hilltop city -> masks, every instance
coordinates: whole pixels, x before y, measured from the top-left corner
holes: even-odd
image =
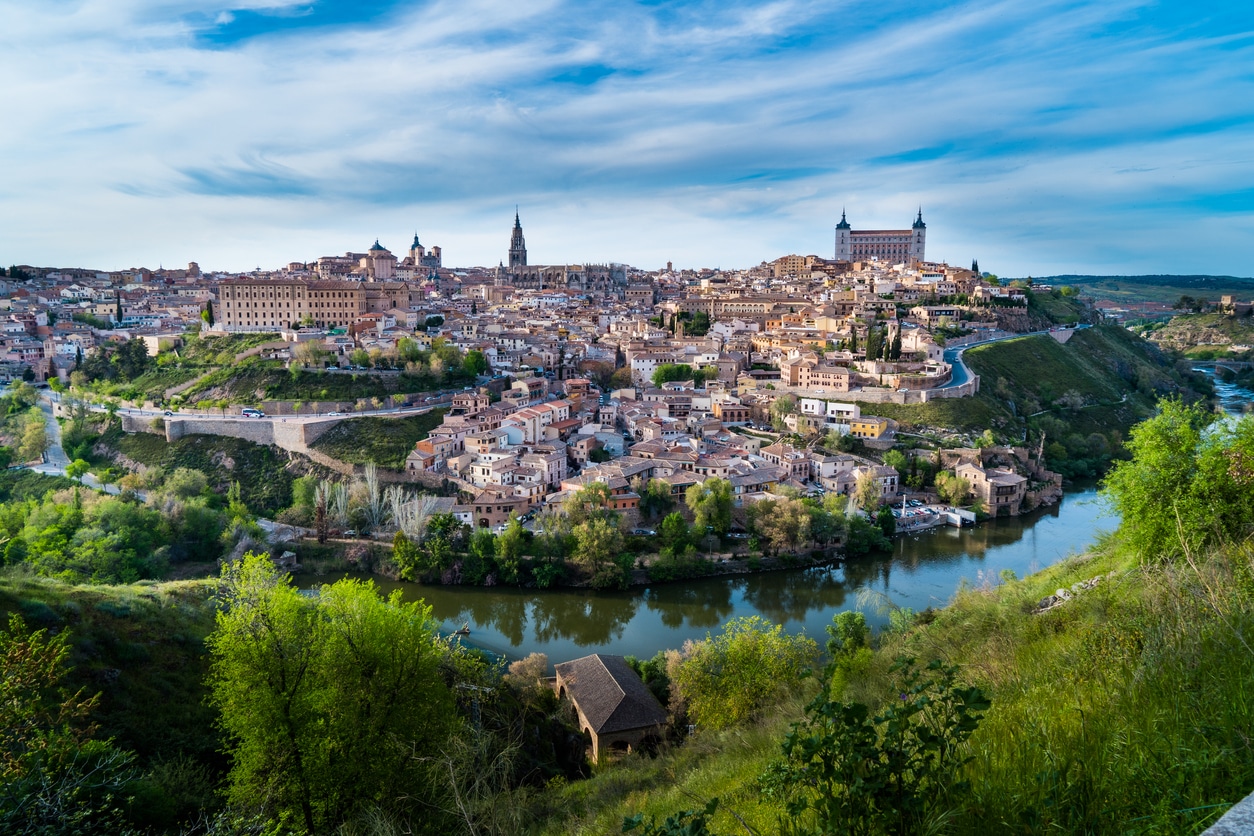
[[[413,481],[456,484],[465,500],[455,508],[465,524],[496,527],[595,481],[608,484],[616,511],[634,511],[642,482],[664,479],[676,496],[712,476],[730,480],[738,507],[786,484],[800,491],[851,494],[860,479],[873,479],[883,502],[894,503],[906,487],[896,467],[838,449],[844,435],[872,450],[887,451],[896,443],[896,422],[876,415],[876,404],[915,404],[974,395],[981,384],[953,349],[1041,327],[1041,319],[1028,316],[1028,294],[1050,294],[1053,287],[1003,286],[993,275],[926,260],[926,225],[920,210],[909,229],[855,231],[843,213],[835,229],[833,257],[787,255],[746,270],[640,270],[619,264],[530,264],[521,219],[516,213],[506,256],[496,268],[448,268],[440,246],[424,247],[417,234],[402,257],[376,241],[369,249],[247,274],[206,273],[193,263],[186,268],[105,272],[14,267],[6,281],[2,376],[68,382],[90,353],[141,339],[151,357],[177,350],[190,328],[204,335],[275,334],[265,356],[304,368],[387,376],[405,368],[404,351],[450,345],[483,364],[465,391],[415,398],[400,392],[383,404],[368,401],[255,404],[242,415],[334,413],[449,407],[441,423],[414,446],[403,467]],[[957,472],[989,513],[1014,513],[1057,497],[1062,479],[1020,453],[1018,466],[983,468],[979,457],[962,462]],[[179,417],[196,410],[172,389],[147,401],[149,407],[182,406],[168,415],[175,434]],[[824,448],[796,442],[824,436],[834,442]],[[208,432],[237,433],[222,423]]]

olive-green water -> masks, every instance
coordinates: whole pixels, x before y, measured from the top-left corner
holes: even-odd
[[[1105,507],[1092,487],[1070,492],[1059,505],[1016,518],[993,520],[962,530],[946,528],[896,540],[893,553],[857,560],[842,566],[704,579],[620,592],[436,586],[381,582],[383,590],[403,589],[407,599],[425,599],[448,632],[469,625],[469,643],[515,658],[538,650],[557,662],[596,652],[646,657],[717,630],[731,618],[757,614],[794,632],[803,630],[821,643],[825,627],[836,612],[857,607],[859,589],[872,591],[900,606],[916,609],[945,605],[963,580],[977,585],[1009,568],[1019,576],[1047,567],[1069,554],[1083,552],[1103,529],[1114,529],[1118,520],[1102,513]],[[340,578],[305,575],[296,579],[304,587]],[[873,605],[863,608],[871,622],[883,622]]]

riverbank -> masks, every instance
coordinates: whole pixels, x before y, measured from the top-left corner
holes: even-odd
[[[1237,552],[1200,555],[1196,568],[1140,565],[1114,541],[1018,581],[997,580],[960,591],[951,605],[881,635],[877,647],[857,671],[846,676],[843,697],[879,710],[896,701],[901,689],[891,666],[901,655],[959,665],[963,686],[979,686],[993,704],[963,750],[971,759],[946,778],[960,790],[934,794],[929,814],[955,834],[1077,832],[1196,833],[1254,787],[1254,760],[1245,731],[1254,723],[1254,708],[1244,697],[1254,666],[1239,636],[1254,625],[1254,600],[1247,589],[1221,581],[1249,560]],[[543,797],[541,833],[570,834],[616,833],[625,817],[640,814],[660,820],[684,809],[701,809],[711,797],[722,801],[704,833],[775,832],[785,812],[781,799],[763,792],[761,778],[781,756],[780,743],[790,724],[803,718],[803,699],[789,701],[757,724],[720,734],[701,733],[654,759],[629,758]],[[1039,603],[1061,589],[1079,588],[1099,577],[1102,581],[1041,613]]]
[[[968,529],[947,528],[896,538],[891,552],[849,559],[837,566],[818,566],[700,578],[620,591],[421,585],[373,578],[387,593],[399,589],[407,600],[425,600],[447,633],[469,622],[472,642],[511,659],[542,651],[554,660],[573,659],[594,651],[651,658],[657,651],[702,638],[732,618],[757,614],[794,632],[820,638],[834,613],[855,608],[859,595],[889,600],[916,611],[945,606],[964,582],[977,586],[1008,571],[1022,577],[1092,547],[1102,528],[1118,525],[1092,484],[1082,484],[1058,504],[1020,517],[991,519]],[[344,573],[300,574],[297,584],[311,586],[339,579]],[[866,614],[871,625],[887,625],[888,617],[871,609]]]

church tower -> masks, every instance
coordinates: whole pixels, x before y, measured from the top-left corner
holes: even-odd
[[[517,211],[516,210],[515,224],[512,233],[509,254],[509,268],[523,267],[527,265],[527,253],[522,229]]]
[[[842,210],[842,215],[841,220],[835,229],[835,260],[847,262],[852,260],[851,231],[851,227],[846,219],[844,210]]]
[[[912,226],[912,230],[910,250],[911,259],[915,262],[921,262],[925,261],[925,246],[926,226],[922,218],[920,207],[915,221]]]

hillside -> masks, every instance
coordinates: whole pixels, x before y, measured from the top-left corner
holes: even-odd
[[[1233,345],[1254,346],[1254,316],[1235,317],[1217,313],[1177,315],[1166,322],[1151,327],[1146,335],[1148,339],[1166,349],[1182,352],[1195,359],[1229,356]]]
[[[400,470],[404,468],[406,459],[417,441],[425,439],[433,428],[440,425],[447,410],[435,409],[423,414],[397,418],[366,417],[342,421],[312,443],[313,449],[349,463],[360,464],[374,463],[382,467]]]
[[[1254,296],[1254,278],[1198,275],[1147,275],[1125,276],[1059,275],[1033,278],[1034,283],[1077,286],[1085,295],[1117,302],[1158,302],[1173,303],[1183,295],[1202,296],[1217,300],[1220,295],[1231,293],[1243,298]]]
[[[1004,440],[1021,441],[1029,424],[1036,431],[1044,417],[1051,416],[1067,423],[1071,434],[1126,432],[1127,428],[1150,414],[1158,397],[1177,394],[1196,398],[1192,387],[1205,385],[1176,368],[1174,362],[1153,344],[1115,326],[1100,326],[1077,331],[1065,345],[1046,335],[1027,336],[973,348],[963,354],[969,367],[981,377],[981,391],[973,398],[936,400],[920,405],[869,404],[864,411],[894,419],[908,432],[929,429],[973,435],[990,426]]]

